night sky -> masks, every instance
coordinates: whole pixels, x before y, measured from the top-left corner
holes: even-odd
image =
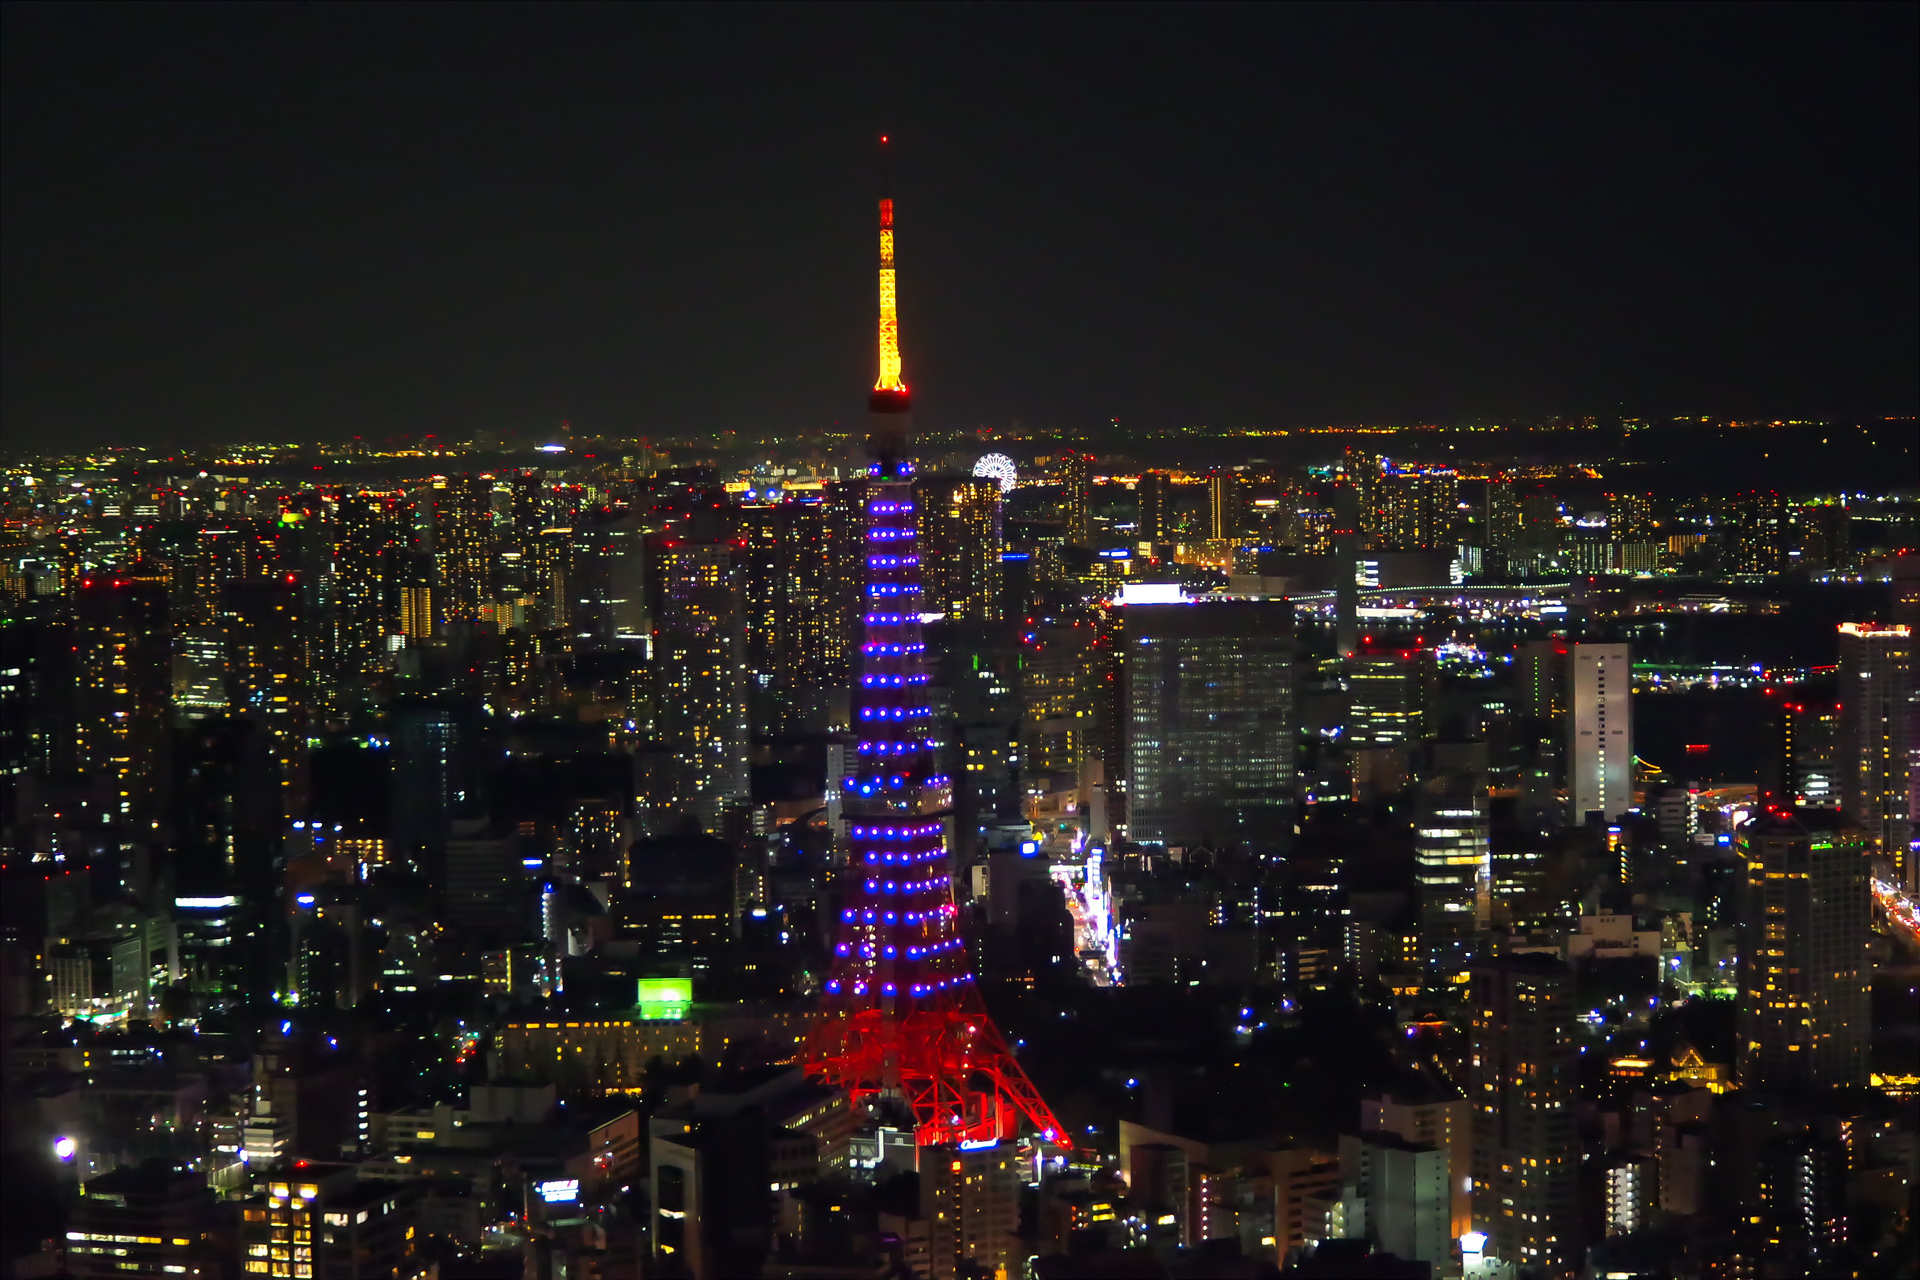
[[[905,363],[923,425],[1265,424],[1583,414],[1876,415],[1914,412],[1919,342],[1915,6],[985,6],[11,5],[4,21],[4,431],[8,444],[203,442],[575,428],[621,434],[815,427],[859,416],[872,376],[874,135],[895,135]]]

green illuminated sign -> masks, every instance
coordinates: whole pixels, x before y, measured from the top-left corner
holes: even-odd
[[[683,1021],[687,1016],[691,1003],[691,980],[684,978],[642,978],[637,981],[637,1002],[642,1018],[648,1021]]]

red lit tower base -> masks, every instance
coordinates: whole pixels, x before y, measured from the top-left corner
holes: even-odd
[[[842,806],[850,828],[847,883],[832,969],[805,1050],[806,1070],[848,1090],[856,1106],[890,1096],[912,1109],[919,1145],[1005,1140],[1027,1133],[1065,1144],[1065,1133],[1016,1060],[981,1002],[958,926],[944,832],[951,801],[951,779],[936,772],[912,486],[910,398],[900,375],[893,251],[892,201],[880,203],[880,377],[871,398],[867,503],[865,616],[861,668],[850,705],[857,746]]]

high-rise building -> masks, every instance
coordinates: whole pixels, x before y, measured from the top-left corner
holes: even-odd
[[[1736,843],[1744,873],[1739,906],[1738,1070],[1743,1086],[1771,1090],[1800,1086],[1849,1086],[1865,1084],[1870,1026],[1868,999],[1869,860],[1867,839],[1834,810],[1795,809],[1765,812],[1737,830]]]
[[[1732,526],[1728,549],[1731,570],[1742,573],[1775,574],[1787,569],[1789,562],[1789,545],[1793,538],[1789,509],[1784,496],[1770,491],[1756,491],[1735,496],[1729,501],[1726,515]]]
[[[707,830],[718,831],[724,810],[748,799],[748,716],[745,608],[737,560],[741,550],[730,540],[661,535],[649,541],[649,610],[652,620],[652,658],[656,736],[675,753],[688,791],[683,806],[698,814]]]
[[[1152,470],[1141,473],[1135,489],[1138,512],[1135,542],[1141,544],[1155,544],[1166,540],[1172,528],[1172,511],[1170,505],[1170,481],[1166,473]]]
[[[1571,968],[1556,958],[1533,954],[1480,959],[1472,967],[1470,988],[1469,1101],[1473,1109],[1473,1212],[1475,1229],[1487,1234],[1486,1252],[1510,1265],[1555,1276],[1570,1276],[1581,1256],[1578,1181],[1580,1154],[1576,1125],[1576,1053],[1574,1045],[1574,982]]]
[[[1576,644],[1570,653],[1569,786],[1571,817],[1577,823],[1597,814],[1600,822],[1615,822],[1633,805],[1633,755],[1630,645],[1618,644]]]
[[[1908,807],[1910,710],[1908,701],[1914,692],[1912,627],[1898,624],[1846,623],[1839,626],[1839,721],[1835,750],[1843,808],[1865,834],[1873,849],[1895,863],[1900,878],[1911,893],[1916,887],[1916,870],[1908,851],[1913,819]]]
[[[1472,1108],[1467,1098],[1444,1097],[1422,1102],[1400,1100],[1389,1094],[1376,1099],[1364,1098],[1361,1103],[1360,1131],[1392,1133],[1407,1141],[1437,1148],[1447,1153],[1449,1240],[1455,1239],[1471,1230]]]
[[[447,709],[426,701],[407,700],[395,703],[391,711],[391,745],[390,859],[411,872],[437,878],[443,870],[449,820],[459,803],[455,791],[457,729],[454,717]]]
[[[1072,617],[1030,621],[1022,634],[1024,638],[1020,656],[1024,763],[1030,775],[1074,774],[1094,752],[1099,719],[1095,685],[1098,633],[1090,617]]]
[[[82,1185],[66,1231],[66,1274],[78,1278],[131,1277],[158,1280],[171,1276],[208,1277],[223,1274],[230,1259],[215,1254],[215,1201],[205,1173],[178,1169],[170,1162],[150,1161],[138,1166],[123,1166],[88,1180]]]
[[[1292,607],[1285,600],[1237,600],[1124,606],[1121,624],[1125,657],[1126,777],[1129,839],[1142,843],[1188,845],[1234,841],[1270,847],[1291,826],[1295,771]]]
[[[1495,478],[1487,483],[1484,504],[1484,543],[1489,548],[1503,551],[1518,544],[1524,524],[1520,489],[1513,481]]]
[[[933,476],[920,478],[914,486],[927,611],[959,620],[988,623],[999,618],[1004,544],[1001,521],[1002,491],[998,482],[990,478]]]
[[[1049,479],[1061,488],[1060,507],[1067,545],[1085,547],[1092,545],[1091,504],[1092,484],[1092,455],[1066,450],[1053,457],[1049,464]]]
[[[1811,573],[1827,573],[1847,567],[1852,551],[1850,513],[1844,500],[1829,499],[1806,503],[1797,509],[1793,516],[1798,545],[1790,554],[1795,568]]]
[[[1410,747],[1420,741],[1423,715],[1433,668],[1425,652],[1417,646],[1368,641],[1349,655],[1346,664],[1348,711],[1344,739],[1351,749]]]
[[[1020,1202],[1024,1187],[1019,1154],[1013,1143],[1000,1143],[982,1147],[941,1146],[921,1148],[920,1158],[923,1186],[921,1211],[929,1222],[929,1280],[957,1280],[965,1276],[1009,1274],[1020,1265],[1026,1251],[1019,1237]]]
[[[480,604],[489,598],[493,555],[493,476],[485,474],[464,474],[452,477],[436,477],[429,492],[434,564],[439,606],[445,621],[470,621],[478,618]]]
[[[1454,531],[1458,502],[1458,477],[1451,469],[1423,467],[1419,468],[1387,468],[1376,477],[1367,527],[1375,550],[1426,550],[1451,548],[1455,543]]]
[[[1392,1132],[1366,1132],[1359,1135],[1342,1135],[1339,1141],[1342,1193],[1338,1211],[1342,1236],[1371,1240],[1382,1250],[1402,1258],[1442,1266],[1451,1261],[1453,1246],[1448,1150],[1411,1140]]]
[[[393,495],[359,492],[341,497],[335,507],[332,523],[332,635],[334,680],[364,690],[379,680],[387,664],[388,635],[404,631],[395,615],[396,600],[390,580],[404,531]]]
[[[1247,477],[1238,471],[1224,469],[1214,472],[1209,479],[1209,521],[1210,537],[1217,541],[1231,541],[1244,535],[1247,531],[1249,501]]]
[[[305,739],[308,659],[301,614],[301,599],[296,576],[290,573],[228,584],[222,594],[221,619],[225,647],[228,709],[231,714],[254,716],[277,734]]]
[[[1608,504],[1608,533],[1613,542],[1641,542],[1650,540],[1654,535],[1656,527],[1652,495],[1647,493],[1610,493],[1605,496]]]
[[[1415,852],[1423,961],[1430,984],[1450,988],[1466,981],[1468,969],[1492,918],[1492,870],[1489,846],[1486,781],[1484,771],[1447,771],[1420,783],[1415,830]]]
[[[281,894],[281,805],[270,732],[256,719],[211,715],[191,722],[177,733],[171,827],[175,838],[172,868],[182,976],[198,1012],[223,1011],[252,1000],[264,1000],[275,987],[274,959],[279,953],[272,934],[285,917]]]
[[[565,584],[571,608],[565,625],[575,643],[598,647],[639,640],[647,633],[643,534],[638,516],[628,514],[609,518],[582,520],[573,527],[571,569]]]
[[[825,724],[829,691],[840,681],[838,661],[844,649],[844,611],[833,595],[834,569],[829,538],[829,503],[789,496],[779,501],[742,505],[736,513],[745,614],[747,656],[752,680],[752,717],[757,730],[795,732]]]
[[[404,1184],[357,1179],[355,1166],[329,1165],[300,1161],[293,1167],[266,1176],[263,1191],[241,1205],[239,1236],[242,1276],[299,1277],[303,1265],[310,1275],[335,1280],[386,1280],[415,1273],[415,1190]]]
[[[128,838],[153,839],[158,819],[172,696],[172,641],[168,598],[164,588],[120,576],[100,575],[83,579],[77,596],[75,636],[75,764],[101,778],[107,812]]]
[[[570,617],[570,581],[572,574],[572,527],[568,525],[546,527],[526,533],[523,542],[519,570],[521,579],[520,588],[536,604],[537,624],[543,627],[565,627]]]

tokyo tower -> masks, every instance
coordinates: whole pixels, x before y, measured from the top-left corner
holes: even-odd
[[[1028,1134],[1064,1144],[1064,1132],[1010,1051],[980,1000],[954,905],[946,835],[953,782],[937,770],[921,613],[921,583],[912,484],[910,396],[901,374],[896,304],[893,205],[884,188],[879,205],[879,376],[871,395],[866,500],[864,642],[850,709],[857,744],[842,800],[850,837],[835,955],[805,1050],[805,1069],[849,1091],[856,1108],[889,1097],[911,1109],[920,1145],[992,1142]]]

